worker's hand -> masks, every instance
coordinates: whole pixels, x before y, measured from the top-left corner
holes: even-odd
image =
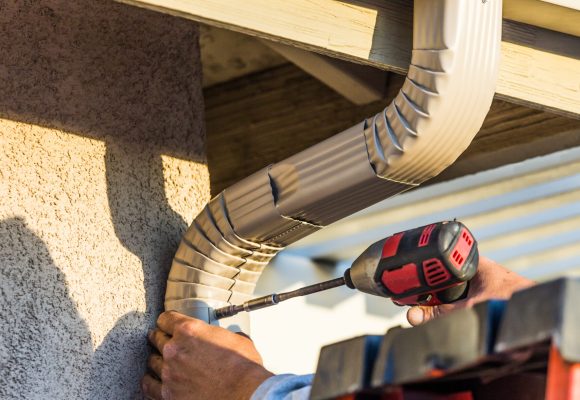
[[[160,353],[155,352],[148,358],[148,366],[152,373],[146,374],[142,381],[143,394],[149,399],[181,400],[188,399],[222,399],[247,400],[262,382],[273,375],[263,367],[261,357],[249,338],[183,315],[170,310],[161,314],[157,322],[158,328],[150,332],[149,340]]]
[[[415,306],[410,308],[407,313],[407,318],[410,324],[415,326],[454,310],[462,308],[470,307],[474,304],[490,299],[506,299],[510,298],[513,292],[534,285],[534,282],[515,273],[509,270],[489,259],[484,257],[480,257],[477,275],[471,280],[468,295],[466,299],[454,303],[431,307],[427,306]]]

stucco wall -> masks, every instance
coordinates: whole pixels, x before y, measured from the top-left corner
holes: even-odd
[[[179,237],[209,196],[209,180],[205,161],[203,115],[196,25],[190,22],[108,1],[82,0],[0,1],[0,398],[45,399],[112,399],[135,398],[147,351],[145,335],[161,309],[165,280]]]

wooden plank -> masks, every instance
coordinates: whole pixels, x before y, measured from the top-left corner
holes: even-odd
[[[253,172],[271,163],[279,161],[343,130],[380,111],[394,96],[402,85],[403,77],[395,74],[389,75],[386,99],[363,106],[356,106],[295,66],[287,65],[210,88],[205,90],[208,153],[212,190],[214,194]],[[496,100],[480,132],[473,143],[460,160],[441,175],[440,180],[475,172],[580,145],[580,121]]]
[[[164,12],[209,24],[268,39],[354,62],[405,74],[411,58],[412,38],[412,2],[405,0],[352,0],[346,1],[324,0],[297,0],[278,2],[267,0],[118,0],[123,2]],[[543,41],[548,48],[539,49],[523,43],[503,41],[502,49],[502,62],[497,92],[500,97],[530,106],[557,111],[580,118],[580,60],[577,53],[580,48],[580,37],[570,37],[577,56],[551,54],[550,46],[558,46],[558,40]],[[577,21],[577,10],[546,3],[550,7],[559,7],[572,15],[572,19]],[[537,38],[546,35],[545,30],[535,27],[528,27]],[[564,93],[556,91],[563,84],[568,90]],[[517,18],[518,7],[513,10],[511,18]],[[516,0],[505,0],[506,7]]]
[[[540,27],[551,30],[578,36],[580,36],[580,3],[576,0],[544,0],[540,1],[536,0],[504,0],[503,13],[504,18]]]
[[[412,41],[412,2],[405,0],[373,0],[342,2],[331,0],[297,0],[287,1],[253,0],[236,1],[226,0],[120,0],[122,2],[159,11],[247,34],[264,38],[348,60],[372,64],[376,66],[388,66],[394,71],[405,72],[409,64]]]
[[[320,81],[356,105],[363,105],[384,99],[388,72],[365,65],[357,64],[322,55],[312,52],[270,41],[263,40],[266,45],[306,72]]]
[[[561,150],[580,146],[580,121],[563,117],[550,113],[531,109],[495,99],[481,129],[470,146],[453,165],[431,181],[438,182],[525,160],[531,158],[552,153]]]
[[[542,2],[550,3],[564,7],[570,8],[576,10],[580,10],[580,3],[576,0],[542,0]]]
[[[206,25],[200,25],[200,45],[202,64],[203,87],[207,87],[241,77],[245,75],[257,72],[287,63],[286,59],[263,44],[260,40],[253,37],[235,32]]]
[[[580,38],[509,21],[504,21],[503,28],[502,57],[495,97],[519,104],[542,109],[554,111],[566,116],[580,118]]]

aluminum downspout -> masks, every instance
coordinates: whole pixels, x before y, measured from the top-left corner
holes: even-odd
[[[379,201],[416,186],[439,173],[457,159],[468,146],[481,126],[491,104],[498,73],[501,33],[501,0],[415,0],[412,61],[404,85],[392,103],[382,112],[308,149],[259,171],[226,189],[210,201],[194,221],[184,236],[174,258],[167,285],[165,307],[235,330],[249,331],[248,315],[244,313],[228,319],[212,322],[211,309],[251,299],[258,278],[272,257],[286,246],[325,226],[365,208]]]

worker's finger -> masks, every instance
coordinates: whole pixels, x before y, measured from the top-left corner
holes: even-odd
[[[163,350],[168,341],[172,338],[171,337],[161,330],[157,329],[149,331],[148,338],[151,343],[161,354],[163,354]]]
[[[161,374],[163,363],[163,359],[161,355],[156,353],[154,353],[149,356],[147,363],[147,366],[154,372],[157,377],[161,379],[162,375]]]
[[[144,397],[147,399],[158,400],[162,400],[162,383],[149,374],[146,374],[141,381],[141,385]]]
[[[437,313],[437,307],[419,306],[415,306],[410,308],[407,312],[407,320],[412,326],[416,326],[426,322],[436,317]]]
[[[178,323],[185,322],[192,320],[192,318],[174,311],[165,311],[158,317],[157,324],[158,327],[169,335],[173,336],[175,327]]]
[[[408,309],[407,314],[406,316],[408,321],[412,326],[416,326],[421,324],[422,322],[423,324],[424,316],[424,311],[422,307],[416,306]]]

